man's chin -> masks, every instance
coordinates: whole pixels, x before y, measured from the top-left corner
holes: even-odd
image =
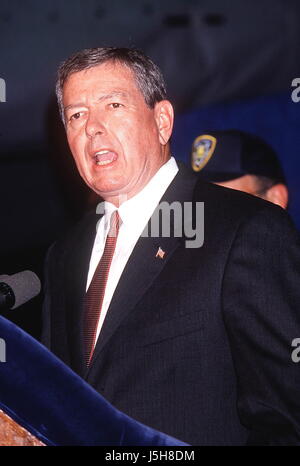
[[[90,188],[101,198],[105,201],[110,202],[114,204],[119,206],[129,198],[126,192],[122,192],[122,190],[123,189],[114,187],[110,186],[102,187],[104,186],[94,185],[89,185]]]

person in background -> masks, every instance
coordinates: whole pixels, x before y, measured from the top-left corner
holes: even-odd
[[[232,130],[224,130],[207,132],[197,137],[194,141],[192,147],[191,163],[193,171],[196,172],[201,179],[212,182],[219,185],[251,194],[272,202],[286,209],[288,204],[288,190],[282,168],[275,152],[264,140],[257,136],[238,130],[230,129]]]

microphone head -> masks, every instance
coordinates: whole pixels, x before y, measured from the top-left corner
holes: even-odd
[[[14,294],[15,299],[15,303],[11,309],[15,309],[33,298],[39,294],[41,290],[41,283],[39,279],[35,273],[31,271],[27,270],[11,275],[4,275],[0,276],[0,282],[4,282],[11,288]]]

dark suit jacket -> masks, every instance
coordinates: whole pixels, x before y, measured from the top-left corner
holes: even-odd
[[[43,342],[117,408],[143,423],[195,445],[290,444],[300,443],[300,367],[291,360],[292,340],[300,336],[300,250],[299,237],[288,216],[281,208],[246,194],[197,181],[196,177],[182,167],[163,197],[163,201],[201,201],[205,203],[205,235],[203,247],[197,249],[185,248],[185,237],[140,238],[126,266],[115,292],[96,346],[93,362],[88,372],[84,369],[82,327],[83,305],[88,267],[95,234],[96,214],[90,214],[66,237],[51,248],[47,260]],[[163,259],[155,257],[159,246],[166,253]]]

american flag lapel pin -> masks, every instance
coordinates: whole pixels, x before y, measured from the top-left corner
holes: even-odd
[[[155,257],[157,258],[164,259],[165,253],[166,252],[162,250],[160,246],[158,249]]]

